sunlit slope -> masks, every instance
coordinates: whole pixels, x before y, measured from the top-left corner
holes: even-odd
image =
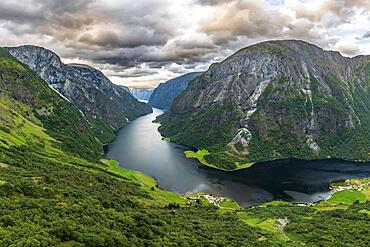
[[[20,63],[1,48],[0,53],[0,109],[1,113],[0,118],[0,142],[3,147],[8,147],[12,145],[20,146],[25,145],[33,148],[39,152],[55,154],[55,149],[59,149],[75,155],[83,157],[90,160],[96,160],[100,158],[102,145],[93,135],[89,125],[82,114],[70,103],[65,100],[50,88],[41,78],[36,75],[26,66]]]

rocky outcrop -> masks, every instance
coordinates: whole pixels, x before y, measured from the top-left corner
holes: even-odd
[[[43,79],[58,93],[78,107],[90,123],[97,136],[104,142],[108,142],[114,138],[114,131],[126,124],[130,120],[132,120],[139,116],[149,113],[152,110],[147,105],[138,101],[130,94],[128,90],[112,83],[102,72],[87,65],[75,64],[64,64],[56,54],[49,50],[40,47],[27,45],[18,47],[6,48],[7,51],[18,60],[27,65]]]
[[[202,74],[201,72],[192,72],[194,73],[189,73],[160,84],[153,92],[149,100],[148,104],[155,108],[166,109],[170,106],[175,98],[185,90],[191,80],[192,80],[196,77]]]
[[[293,40],[263,42],[243,49],[221,62],[211,65],[208,71],[191,82],[185,91],[176,99],[167,113],[162,118],[161,132],[174,140],[198,148],[207,148],[214,152],[206,160],[231,168],[237,163],[285,158],[290,157],[307,159],[333,157],[355,160],[368,160],[370,149],[369,135],[370,97],[369,93],[370,79],[370,56],[362,56],[350,58],[341,56],[339,52],[327,51],[306,42]],[[192,138],[186,138],[192,132]],[[202,125],[195,121],[203,121]],[[218,135],[213,129],[218,129]]]
[[[128,89],[130,90],[130,91],[135,98],[139,100],[144,100],[148,101],[149,100],[152,93],[153,93],[153,89],[149,88],[134,88],[132,87]]]

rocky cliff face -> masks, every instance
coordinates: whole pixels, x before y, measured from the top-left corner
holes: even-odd
[[[40,157],[60,159],[66,161],[70,155],[76,156],[93,161],[102,159],[102,143],[96,138],[87,121],[77,108],[72,104],[61,97],[42,79],[28,67],[17,60],[8,53],[4,49],[0,48],[0,151],[2,158],[5,150],[5,152],[15,152],[11,155],[19,159],[18,151],[30,158],[30,152],[36,153]]]
[[[201,72],[192,72],[194,73],[189,73],[176,78],[170,80],[164,83],[162,83],[155,89],[150,98],[148,104],[154,107],[162,109],[167,109],[172,103],[175,98],[185,90],[191,80],[200,75],[201,75]]]
[[[175,101],[167,113],[162,118],[162,133],[171,137],[176,141],[198,148],[206,148],[211,150],[211,154],[206,157],[207,161],[232,169],[241,162],[259,161],[291,157],[307,159],[333,157],[355,160],[369,160],[370,145],[369,136],[370,97],[369,93],[370,79],[370,56],[360,56],[353,58],[342,57],[338,52],[326,51],[314,45],[301,41],[288,40],[265,42],[242,49],[222,62],[211,65],[208,71],[190,83],[188,87]]]
[[[27,65],[43,79],[56,91],[79,108],[91,124],[94,131],[101,141],[108,142],[114,138],[114,131],[126,124],[130,120],[132,120],[139,116],[149,113],[151,110],[146,104],[139,102],[131,95],[127,89],[114,84],[101,72],[87,65],[73,64],[63,64],[58,56],[51,51],[40,47],[32,46],[20,46],[22,47],[5,48],[10,54],[23,63]]]
[[[136,99],[141,100],[149,100],[150,97],[153,92],[153,89],[149,88],[131,88],[129,89],[132,94]]]

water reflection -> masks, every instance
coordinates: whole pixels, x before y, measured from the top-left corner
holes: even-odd
[[[350,178],[362,178],[370,176],[370,164],[358,164],[336,160],[322,161],[308,161],[286,160],[258,164],[249,169],[232,172],[225,172],[199,166],[196,160],[184,158],[183,146],[161,140],[161,136],[157,129],[160,125],[152,122],[162,111],[155,108],[153,113],[137,119],[121,129],[116,140],[107,147],[106,158],[119,160],[122,167],[140,171],[157,179],[159,187],[179,193],[199,192],[200,191],[231,198],[235,200],[242,206],[246,206],[276,199],[299,202],[312,202],[326,198],[329,194],[329,183],[334,180]]]

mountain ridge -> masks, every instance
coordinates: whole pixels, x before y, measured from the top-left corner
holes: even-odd
[[[155,88],[149,99],[148,104],[152,106],[157,108],[164,109],[168,108],[172,103],[175,98],[185,90],[188,85],[188,83],[196,77],[202,74],[202,72],[192,72],[180,76],[159,84],[157,88]]]
[[[204,74],[191,82],[187,88],[173,103],[169,110],[160,118],[162,125],[160,129],[163,134],[178,142],[200,149],[211,149],[211,153],[206,156],[209,163],[218,163],[222,168],[236,169],[242,163],[292,157],[305,159],[326,158],[330,156],[352,160],[369,160],[370,144],[357,135],[368,130],[370,108],[369,95],[369,56],[359,56],[351,58],[341,56],[339,52],[327,51],[307,42],[292,40],[265,41],[242,49],[220,62],[213,64]],[[354,155],[344,144],[336,143],[340,135],[350,135],[351,131],[355,133],[359,150]],[[199,122],[211,122],[211,129],[204,129]],[[362,149],[360,143],[365,144]]]
[[[131,93],[136,99],[141,100],[149,100],[152,93],[153,93],[154,89],[150,88],[141,88],[129,87],[129,89]]]
[[[81,64],[64,64],[57,54],[45,48],[32,45],[27,45],[18,47],[10,47],[4,48],[12,55],[20,61],[27,65],[42,78],[54,89],[78,107],[85,115],[91,124],[94,131],[101,141],[106,143],[112,140],[115,136],[115,131],[126,124],[130,120],[151,112],[151,109],[143,103],[137,101],[126,89],[114,84],[100,71],[90,66]]]

